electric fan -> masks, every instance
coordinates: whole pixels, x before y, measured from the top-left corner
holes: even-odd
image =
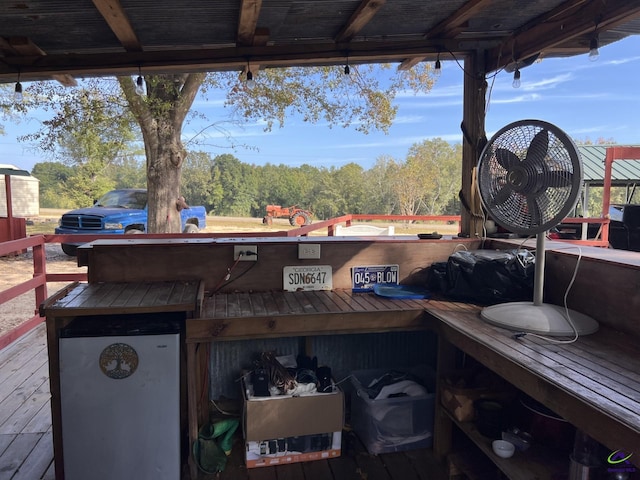
[[[537,252],[534,279],[534,302],[514,302],[500,304],[484,308],[480,316],[489,323],[512,330],[554,336],[585,335],[598,331],[598,323],[587,315],[543,302],[544,264],[546,231],[555,226],[575,207],[582,184],[582,164],[576,147],[570,138],[556,126],[540,120],[521,120],[505,126],[494,135],[482,151],[477,168],[477,180],[481,201],[493,220],[504,228],[517,234],[536,235],[536,246]]]

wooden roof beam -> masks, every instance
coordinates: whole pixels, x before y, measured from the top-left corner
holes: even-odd
[[[375,15],[386,2],[386,0],[362,0],[359,6],[352,15],[347,23],[340,31],[335,38],[335,43],[349,42]]]
[[[6,54],[13,56],[40,57],[46,56],[46,53],[28,38],[26,37],[11,37],[7,39],[1,39],[0,44],[0,49]],[[66,74],[56,74],[51,76],[55,80],[67,87],[77,86],[77,82],[73,76]]]
[[[569,0],[547,14],[535,20],[515,33],[500,46],[489,51],[487,58],[495,58],[499,60],[493,65],[487,65],[492,70],[496,70],[521,59],[530,57],[557,46],[561,48],[563,43],[582,35],[595,34],[597,29],[609,29],[615,26],[640,16],[640,4],[630,7],[628,0],[587,1],[583,0]]]
[[[238,22],[237,35],[237,46],[250,46],[254,45],[254,39],[256,32],[257,24],[262,4],[262,0],[241,0],[240,10]]]
[[[450,16],[425,33],[425,38],[435,38],[439,37],[446,38],[452,38],[456,36],[471,17],[475,15],[487,7],[494,0],[471,0],[466,3],[459,9]]]
[[[143,50],[141,45],[124,9],[122,7],[119,0],[92,0],[94,4],[126,51],[131,52],[139,52]]]
[[[424,37],[430,39],[445,38],[449,39],[456,37],[470,18],[488,6],[494,0],[471,0],[465,4],[450,16],[425,33]],[[412,57],[406,59],[399,65],[398,70],[408,70],[422,61],[426,60],[426,57]]]

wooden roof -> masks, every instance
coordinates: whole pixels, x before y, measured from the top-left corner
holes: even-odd
[[[525,65],[537,56],[561,56],[586,53],[593,37],[598,34],[600,46],[640,32],[640,0],[433,0],[179,0],[7,0],[0,3],[0,82],[14,82],[19,74],[24,81],[53,77],[65,84],[74,84],[74,76],[93,76],[119,74],[156,73],[227,70],[241,70],[249,63],[262,68],[301,65],[327,65],[356,63],[398,62],[402,69],[426,60],[458,58],[481,51],[488,72],[516,63]]]

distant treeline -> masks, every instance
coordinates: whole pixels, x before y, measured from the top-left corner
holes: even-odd
[[[347,213],[408,214],[460,214],[458,195],[461,182],[461,145],[452,145],[441,139],[435,139],[412,145],[405,160],[401,161],[388,157],[379,157],[372,168],[366,169],[353,162],[340,167],[318,167],[306,164],[297,167],[268,164],[261,166],[244,163],[230,153],[213,157],[203,152],[190,152],[182,169],[181,192],[190,205],[204,205],[211,215],[263,217],[267,203],[288,206],[295,205],[312,211],[317,219],[330,218]],[[73,208],[91,205],[96,198],[112,188],[146,188],[146,171],[143,163],[127,158],[87,172],[87,165],[66,165],[62,163],[44,162],[35,165],[32,174],[40,180],[40,206],[44,208]]]

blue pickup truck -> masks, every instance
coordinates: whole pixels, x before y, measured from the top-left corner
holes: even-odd
[[[55,230],[55,234],[130,234],[143,233],[147,231],[147,191],[143,189],[118,189],[108,192],[96,201],[92,207],[84,208],[70,211],[64,214],[59,221],[59,225]],[[206,212],[203,206],[182,208],[180,211],[182,229],[183,233],[195,233],[206,227]],[[80,243],[62,243],[62,250],[68,255],[75,256],[77,247]]]

